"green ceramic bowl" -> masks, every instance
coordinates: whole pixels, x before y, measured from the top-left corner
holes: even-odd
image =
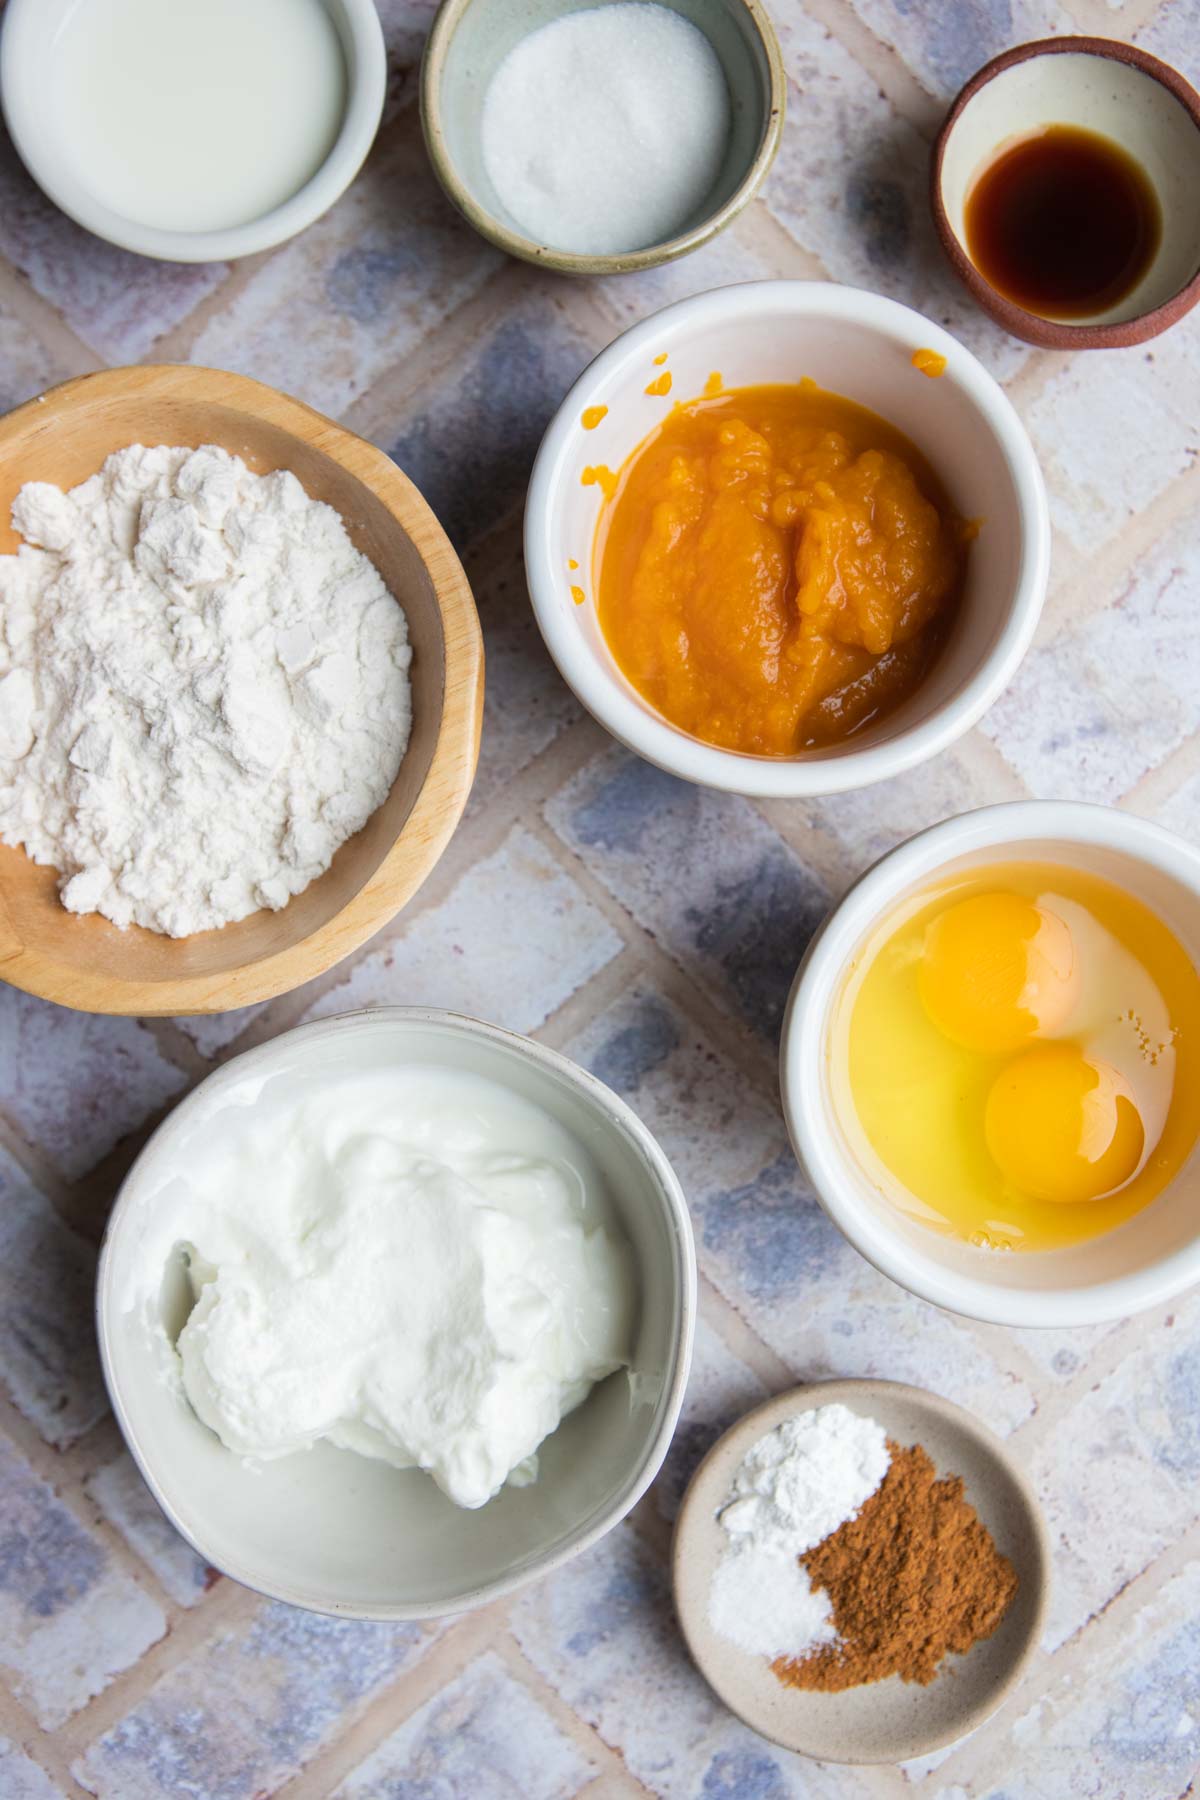
[[[484,97],[497,66],[522,37],[561,15],[614,0],[443,0],[427,43],[421,74],[421,111],[426,144],[436,174],[451,200],[476,230],[511,255],[564,273],[586,275],[625,273],[658,265],[694,251],[727,225],[757,192],[773,161],[783,123],[786,83],[780,47],[760,0],[662,0],[704,32],[723,64],[732,102],[733,122],[726,159],[711,194],[683,231],[660,243],[622,253],[586,256],[528,238],[502,206],[484,169],[479,130]]]

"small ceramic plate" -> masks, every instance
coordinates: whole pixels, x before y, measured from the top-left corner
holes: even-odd
[[[1015,1685],[1037,1644],[1047,1597],[1050,1551],[1039,1508],[1025,1475],[1000,1441],[961,1407],[918,1389],[886,1381],[846,1380],[802,1386],[773,1399],[746,1415],[717,1442],[692,1478],[679,1515],[673,1547],[673,1587],[682,1630],[694,1660],[721,1700],[750,1727],[790,1751],[834,1763],[893,1763],[928,1754],[962,1738],[992,1714]],[[903,1682],[899,1677],[834,1694],[802,1691],[780,1683],[765,1658],[751,1656],[713,1632],[706,1607],[714,1568],[727,1539],[716,1518],[728,1499],[735,1469],[756,1440],[791,1416],[835,1402],[877,1420],[902,1447],[922,1443],[941,1475],[962,1475],[967,1498],[1019,1575],[1018,1592],[996,1631],[964,1656],[949,1656],[929,1686]]]

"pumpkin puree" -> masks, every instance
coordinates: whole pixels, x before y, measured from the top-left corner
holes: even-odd
[[[616,659],[637,690],[675,725],[705,741],[744,752],[780,756],[842,740],[901,702],[923,678],[944,639],[960,595],[971,528],[958,518],[921,454],[902,434],[868,410],[805,381],[795,385],[749,387],[678,406],[627,460],[607,495],[596,538],[598,617]]]

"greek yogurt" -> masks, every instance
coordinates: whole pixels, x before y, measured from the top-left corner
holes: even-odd
[[[616,1223],[599,1170],[582,1144],[545,1112],[480,1075],[438,1067],[328,1077],[283,1091],[274,1082],[231,1105],[149,1210],[124,1304],[140,1308],[170,1371],[201,1420],[239,1457],[267,1460],[308,1449],[319,1440],[403,1467],[420,1466],[460,1507],[479,1508],[507,1482],[520,1486],[536,1478],[538,1446],[591,1389],[629,1359],[635,1295],[630,1249]],[[184,1257],[194,1304],[172,1343],[159,1302],[171,1264]]]

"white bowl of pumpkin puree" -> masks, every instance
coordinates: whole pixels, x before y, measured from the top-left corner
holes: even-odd
[[[1047,587],[1050,533],[1043,482],[1029,438],[1003,392],[969,352],[933,322],[885,297],[824,283],[770,281],[717,290],[673,305],[624,333],[580,376],[550,425],[535,463],[526,510],[525,555],[533,608],[553,659],[580,700],[617,739],[658,766],[696,783],[758,796],[798,797],[843,791],[897,774],[937,754],[970,728],[1009,682],[1033,634]]]

